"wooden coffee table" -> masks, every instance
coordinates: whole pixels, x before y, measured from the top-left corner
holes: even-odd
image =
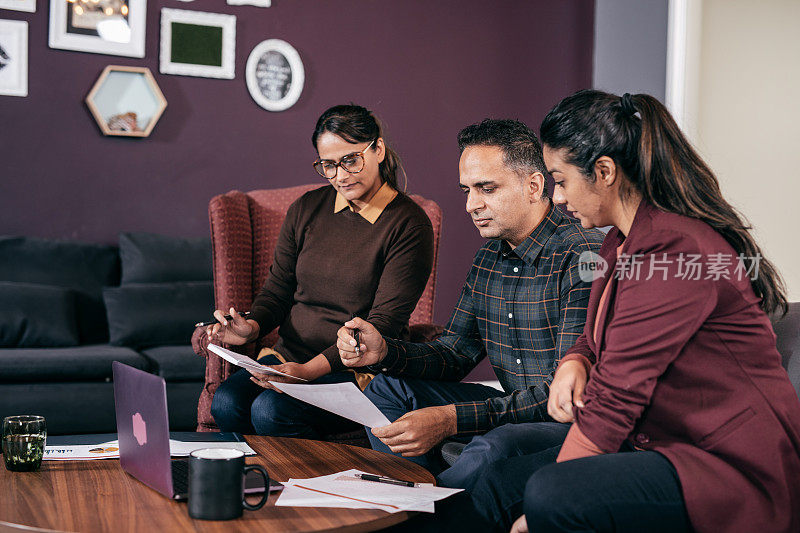
[[[62,462],[46,461],[39,472],[9,472],[0,464],[0,484],[3,494],[0,498],[0,531],[13,530],[18,526],[77,532],[111,531],[115,533],[155,531],[244,532],[271,531],[372,531],[402,522],[411,515],[404,512],[390,514],[385,511],[326,508],[274,507],[278,494],[271,495],[266,505],[258,511],[244,511],[243,517],[230,521],[206,521],[190,519],[186,504],[170,500],[136,480],[121,469],[118,460]],[[412,462],[387,454],[352,446],[310,440],[248,436],[247,441],[259,455],[247,458],[247,464],[262,464],[273,479],[284,481],[290,478],[307,478],[355,468],[374,473],[417,482],[434,483],[434,478],[427,470]]]

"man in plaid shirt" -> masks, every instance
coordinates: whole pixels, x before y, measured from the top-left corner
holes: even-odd
[[[458,139],[462,154],[459,165],[460,185],[466,196],[466,207],[482,237],[490,239],[476,255],[451,320],[440,339],[422,344],[383,338],[368,322],[355,318],[340,329],[338,344],[344,364],[350,367],[368,367],[378,374],[364,392],[393,423],[367,432],[373,448],[402,455],[438,474],[441,485],[470,489],[480,469],[492,461],[520,454],[528,454],[562,443],[569,426],[553,422],[547,414],[548,389],[559,361],[583,331],[591,284],[578,276],[581,253],[598,251],[605,234],[597,230],[582,228],[578,222],[562,214],[546,195],[542,149],[533,131],[518,121],[489,119],[461,130]],[[431,449],[447,437],[471,439],[454,465],[441,473],[441,463]],[[460,382],[487,355],[504,390]],[[362,344],[356,353],[352,328],[360,330]]]

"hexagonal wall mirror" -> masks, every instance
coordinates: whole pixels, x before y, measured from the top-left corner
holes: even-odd
[[[167,105],[166,101],[149,68],[109,65],[103,71],[86,98],[86,103],[105,136],[122,136],[145,137],[149,136]]]

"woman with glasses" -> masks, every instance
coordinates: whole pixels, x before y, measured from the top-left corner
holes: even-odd
[[[290,206],[281,229],[268,279],[254,301],[247,319],[232,308],[227,311],[233,319],[225,319],[223,309],[213,313],[219,322],[206,330],[211,341],[239,345],[252,342],[279,326],[279,340],[272,349],[264,349],[257,361],[308,382],[322,383],[355,382],[364,388],[370,376],[344,369],[335,344],[339,325],[356,315],[374,323],[384,335],[408,337],[408,321],[433,269],[433,228],[424,210],[398,188],[399,157],[385,144],[380,124],[369,110],[357,105],[342,105],[326,110],[318,120],[311,140],[319,156],[312,166],[328,185],[306,193]],[[242,369],[218,387],[210,411],[221,430],[261,435],[314,438],[357,426],[347,420],[279,393],[269,381],[301,381],[269,374],[253,375]]]

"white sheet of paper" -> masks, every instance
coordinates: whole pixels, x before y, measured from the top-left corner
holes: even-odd
[[[220,346],[213,344],[209,344],[208,347],[209,350],[225,360],[235,365],[249,370],[253,370],[257,372],[278,375],[288,377],[302,381],[307,381],[307,380],[284,373],[267,366],[260,364],[248,357],[226,349]]]
[[[295,398],[371,428],[384,426],[390,423],[386,417],[358,388],[354,383],[350,382],[330,384],[295,384],[272,382],[275,387]]]
[[[402,511],[434,512],[434,502],[458,493],[462,490],[436,487],[431,484],[419,484],[415,487],[405,487],[362,480],[355,477],[355,473],[367,473],[355,469],[309,479],[291,479],[284,483],[286,487],[276,503],[276,506],[361,508],[379,509],[392,513]],[[337,495],[349,497],[337,497]]]
[[[86,460],[109,459],[119,459],[118,440],[103,443],[88,445],[46,446],[43,456],[43,460]],[[187,442],[170,439],[170,456],[179,457],[189,456],[192,451],[205,448],[223,448],[240,450],[247,455],[256,455],[255,451],[245,442],[222,442],[218,441],[208,442]]]
[[[174,457],[180,457],[189,456],[194,450],[209,448],[216,448],[233,449],[241,451],[248,456],[257,454],[246,442],[188,442],[169,439],[170,449],[170,455]]]
[[[44,461],[79,460],[118,459],[119,455],[118,440],[103,443],[87,445],[51,446],[46,445],[42,460]]]

